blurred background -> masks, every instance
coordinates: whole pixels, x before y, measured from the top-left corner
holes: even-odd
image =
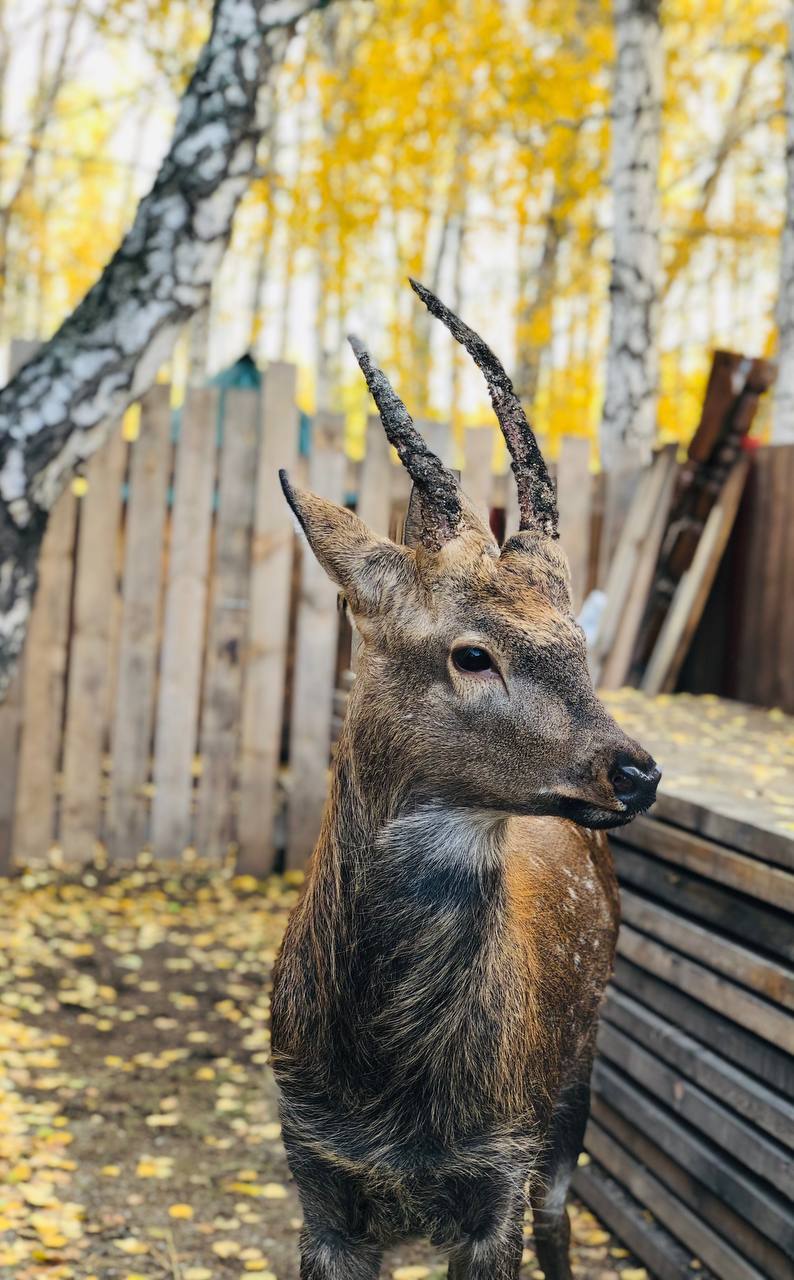
[[[326,10],[294,43],[273,85],[272,123],[259,151],[260,175],[245,198],[194,356],[215,373],[248,349],[258,361],[278,357],[298,364],[300,408],[342,410],[352,456],[362,453],[366,392],[342,341],[349,327],[362,329],[419,416],[451,420],[458,439],[462,425],[481,421],[488,404],[481,385],[404,287],[409,273],[433,286],[489,338],[509,367],[552,458],[564,433],[596,440],[605,390],[612,222],[610,151],[615,25],[608,0],[358,0]],[[170,0],[127,0],[96,6],[77,0],[43,0],[32,7],[5,3],[0,20],[3,154],[0,210],[1,338],[46,339],[95,279],[131,222],[138,198],[149,189],[168,144],[179,99],[208,30],[209,7]],[[673,0],[662,7],[658,203],[662,267],[657,334],[659,366],[658,440],[688,442],[697,424],[712,347],[771,354],[784,206],[783,65],[787,38],[783,0]]]

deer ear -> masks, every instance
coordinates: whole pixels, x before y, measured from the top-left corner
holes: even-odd
[[[416,581],[415,557],[412,551],[373,534],[364,522],[347,509],[308,491],[292,487],[286,472],[281,470],[279,476],[284,494],[303,531],[312,550],[326,573],[344,592],[354,616],[375,614],[388,605],[390,598],[411,589]]]

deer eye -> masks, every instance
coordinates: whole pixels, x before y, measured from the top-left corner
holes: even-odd
[[[453,662],[458,669],[467,673],[482,673],[493,669],[493,662],[487,651],[480,647],[471,645],[466,645],[455,649],[452,654]]]

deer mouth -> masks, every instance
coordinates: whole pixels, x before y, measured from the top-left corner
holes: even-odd
[[[612,809],[569,797],[564,797],[560,806],[560,816],[567,818],[580,826],[591,829],[608,830],[625,826],[650,808],[652,803],[629,807],[624,805],[619,809]]]

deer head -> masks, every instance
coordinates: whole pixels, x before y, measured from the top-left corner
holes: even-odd
[[[586,827],[619,827],[653,803],[660,773],[650,755],[625,735],[595,697],[587,666],[584,636],[572,613],[567,560],[557,541],[556,495],[535,438],[505,369],[483,341],[428,291],[412,280],[413,289],[471,355],[485,376],[493,405],[509,449],[519,497],[520,531],[500,548],[460,488],[456,478],[427,447],[402,402],[356,338],[350,340],[388,435],[415,484],[407,546],[375,536],[353,513],[311,493],[294,488],[282,471],[282,489],[319,561],[345,595],[364,641],[349,716],[368,756],[376,761],[371,783],[419,801],[436,800],[463,808],[566,817]]]

